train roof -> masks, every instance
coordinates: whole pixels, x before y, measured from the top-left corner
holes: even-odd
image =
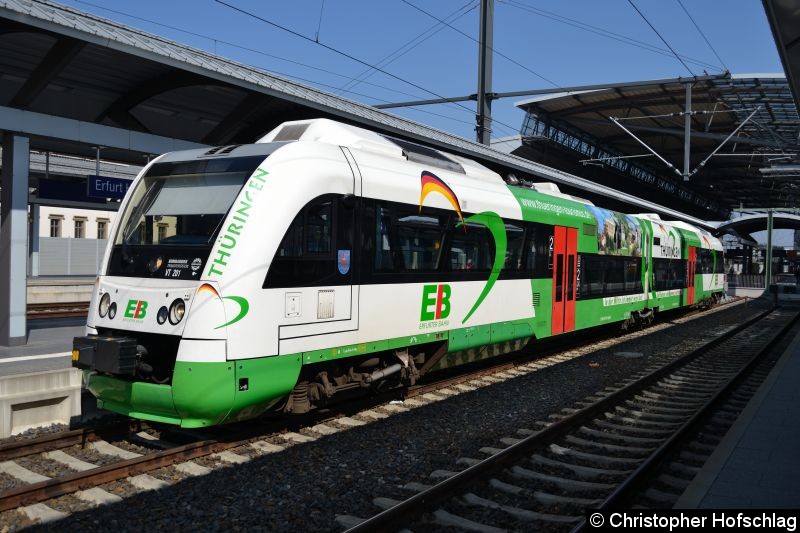
[[[404,159],[447,170],[463,175],[467,178],[476,179],[501,185],[506,184],[500,175],[477,162],[463,157],[358,127],[327,119],[311,119],[283,123],[258,140],[257,143],[269,143],[279,141],[306,141],[326,143],[396,159]]]

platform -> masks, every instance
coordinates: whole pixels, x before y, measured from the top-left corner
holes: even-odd
[[[28,342],[24,345],[9,347],[0,346],[0,376],[61,369],[71,367],[71,353],[73,337],[83,335],[85,331],[86,317],[77,317],[73,318],[46,319],[27,322],[28,335]]]
[[[753,509],[800,508],[800,459],[797,453],[800,447],[800,340],[799,334],[786,350],[757,392],[675,506],[681,509]]]
[[[27,304],[62,303],[89,302],[96,278],[92,276],[42,276],[27,279]]]

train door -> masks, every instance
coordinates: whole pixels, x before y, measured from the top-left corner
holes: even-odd
[[[359,288],[357,270],[359,250],[354,247],[357,240],[357,222],[358,198],[361,194],[361,174],[349,151],[343,148],[352,178],[343,194],[322,195],[308,204],[301,213],[303,226],[296,233],[303,236],[301,247],[311,246],[307,258],[288,263],[292,276],[301,275],[306,272],[318,279],[295,285],[285,284],[285,318],[279,328],[279,349],[281,354],[298,352],[301,339],[337,333],[356,332],[359,326]]]
[[[575,330],[575,306],[577,267],[577,229],[558,226],[554,227],[553,262],[552,335]]]
[[[687,305],[691,305],[694,304],[696,260],[696,247],[690,246],[688,248],[688,256],[687,273],[688,277],[687,284]]]

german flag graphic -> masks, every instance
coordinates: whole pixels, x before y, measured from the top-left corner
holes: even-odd
[[[455,194],[450,187],[439,178],[429,171],[422,171],[421,176],[421,192],[419,206],[421,211],[424,201],[429,193],[436,192],[444,196],[449,202],[458,215],[466,232],[466,229],[459,202]]]

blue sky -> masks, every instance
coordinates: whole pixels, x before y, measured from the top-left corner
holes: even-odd
[[[65,4],[318,87],[357,101],[371,104],[474,94],[477,83],[478,0],[297,0],[290,2],[258,0],[224,0],[235,6],[310,38],[305,40],[211,0],[97,0],[93,1],[61,0]],[[680,63],[627,0],[495,0],[493,90],[498,92],[685,76],[720,72],[726,67],[733,73],[781,73],[782,68],[760,0],[633,0],[636,6],[687,64]],[[399,115],[473,140],[475,102],[464,102],[460,105],[451,104],[392,110]],[[520,130],[524,114],[513,105],[524,98],[495,100],[493,137],[512,135]],[[396,76],[374,71],[310,41],[317,40]],[[684,6],[717,53],[713,52],[687,15]],[[451,29],[429,15],[450,21]]]

